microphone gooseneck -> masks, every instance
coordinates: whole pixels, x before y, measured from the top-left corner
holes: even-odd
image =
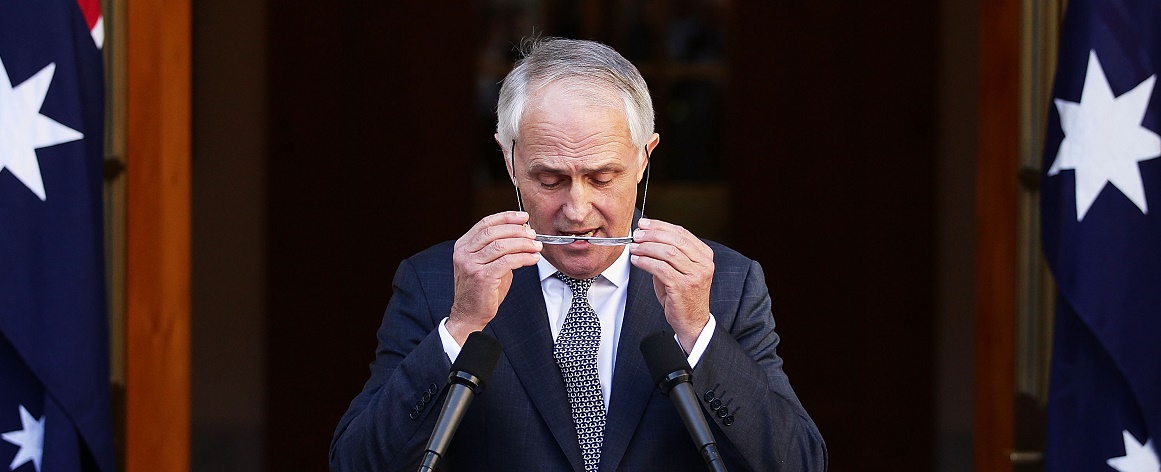
[[[661,331],[645,337],[640,347],[652,379],[671,400],[680,415],[709,470],[716,472],[725,472],[726,468],[717,448],[712,432],[702,412],[691,383],[692,371],[683,352],[675,340],[673,331]]]
[[[483,332],[473,332],[468,337],[449,373],[449,390],[419,468],[419,472],[429,472],[433,471],[450,443],[458,426],[475,395],[479,395],[490,380],[503,348],[497,339]]]

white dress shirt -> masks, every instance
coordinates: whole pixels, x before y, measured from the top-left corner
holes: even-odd
[[[630,269],[629,253],[627,246],[616,261],[595,278],[589,292],[589,301],[597,316],[601,327],[601,339],[598,351],[597,368],[606,410],[610,404],[611,388],[615,360],[619,346],[619,334],[624,317]],[[561,280],[553,276],[558,270],[543,257],[536,263],[546,306],[550,331],[554,341],[559,334],[572,301],[571,289]],[[694,367],[706,349],[717,323],[711,314],[708,322],[701,332],[688,356],[689,365]],[[446,330],[446,317],[439,325],[438,330],[446,353],[453,363],[462,348]]]

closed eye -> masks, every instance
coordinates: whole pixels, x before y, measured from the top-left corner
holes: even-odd
[[[562,183],[564,179],[562,176],[555,174],[542,174],[537,178],[542,188],[551,189],[558,187]]]
[[[599,186],[605,186],[611,184],[615,179],[619,172],[602,172],[591,175],[590,179],[593,184]]]

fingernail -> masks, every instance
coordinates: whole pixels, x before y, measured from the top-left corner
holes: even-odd
[[[530,237],[535,238],[536,234],[534,230],[529,227],[526,226],[526,232],[529,236]]]
[[[649,226],[649,224],[650,220],[646,218],[643,217],[638,220],[638,226],[644,228]]]
[[[540,241],[534,241],[534,245],[535,245],[537,251],[542,251],[543,249],[543,243]]]
[[[644,237],[644,231],[640,229],[638,229],[634,231],[633,238],[636,239],[640,239]]]
[[[634,263],[638,262],[638,261],[640,257],[639,255],[631,255],[631,262],[635,262]]]
[[[528,213],[523,211],[518,211],[517,210],[516,215],[521,218],[526,218],[528,217]]]
[[[631,243],[629,246],[629,248],[631,252],[636,250],[639,246],[639,244],[637,243]]]

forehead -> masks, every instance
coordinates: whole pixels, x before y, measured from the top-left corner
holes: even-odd
[[[545,87],[529,97],[529,102],[521,120],[519,131],[520,150],[528,157],[542,159],[569,158],[596,158],[600,160],[630,158],[634,148],[624,110],[615,92],[608,92],[597,89],[578,89],[576,84],[553,84]]]

